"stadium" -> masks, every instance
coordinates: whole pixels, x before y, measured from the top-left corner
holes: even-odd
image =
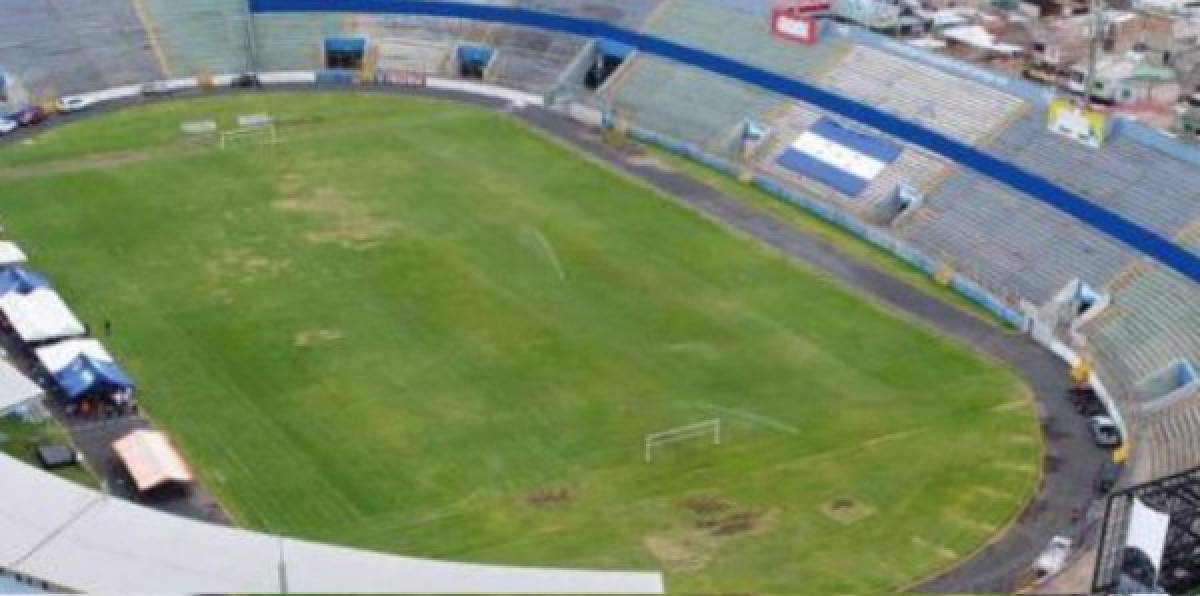
[[[1200,199],[1200,149],[1134,118],[1077,107],[1053,89],[832,17],[823,4],[712,0],[91,0],[18,0],[0,5],[0,144],[0,592],[356,593],[551,593],[1190,592],[1200,587]]]

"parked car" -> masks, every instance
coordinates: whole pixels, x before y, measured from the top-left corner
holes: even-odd
[[[15,131],[20,125],[14,120],[6,116],[0,116],[0,135],[4,135]]]
[[[174,90],[167,81],[152,81],[142,85],[140,90],[142,95],[149,97],[170,95]]]
[[[1075,408],[1084,416],[1093,416],[1106,414],[1103,404],[1092,388],[1088,387],[1070,389],[1069,396]]]
[[[96,102],[92,99],[81,96],[64,96],[56,102],[57,109],[61,112],[73,112],[83,110],[89,107]]]
[[[47,112],[41,108],[36,106],[31,106],[20,109],[9,117],[14,120],[21,126],[35,126],[45,121],[48,117]]]
[[[1121,445],[1121,438],[1120,431],[1114,420],[1107,416],[1100,415],[1091,417],[1089,425],[1094,441],[1098,446],[1105,447],[1117,447]]]
[[[1072,539],[1062,536],[1055,536],[1038,557],[1034,564],[1034,571],[1038,578],[1044,578],[1057,573],[1062,570],[1068,559],[1072,545]]]

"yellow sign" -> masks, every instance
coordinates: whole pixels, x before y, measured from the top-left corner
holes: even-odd
[[[1066,99],[1055,99],[1050,105],[1047,113],[1048,123],[1048,129],[1052,132],[1067,137],[1096,149],[1104,143],[1107,127],[1107,120],[1105,114],[1081,107]]]

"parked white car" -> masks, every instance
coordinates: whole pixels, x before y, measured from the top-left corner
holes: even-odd
[[[16,130],[20,126],[15,120],[5,117],[0,117],[0,135],[8,134]]]
[[[57,109],[61,112],[73,112],[83,110],[94,104],[94,100],[80,96],[64,96],[57,101]]]
[[[1119,447],[1122,441],[1119,428],[1113,419],[1107,416],[1093,416],[1090,420],[1090,428],[1093,439],[1096,445],[1103,447]]]
[[[1063,569],[1068,559],[1072,546],[1072,539],[1062,536],[1055,536],[1039,556],[1034,564],[1034,571],[1039,579],[1054,575]]]

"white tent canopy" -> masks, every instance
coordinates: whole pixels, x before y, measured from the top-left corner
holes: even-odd
[[[1126,547],[1139,549],[1147,556],[1154,567],[1156,574],[1160,570],[1170,519],[1169,515],[1153,509],[1147,506],[1139,499],[1134,499],[1129,522]]]
[[[83,324],[79,321],[55,291],[47,288],[39,288],[28,294],[11,292],[0,297],[0,311],[5,315],[20,338],[26,342],[35,342],[84,335],[85,331]]]
[[[192,475],[186,464],[162,432],[148,430],[135,430],[113,443],[112,447],[129,471],[139,491],[146,491],[166,483],[191,483]]]
[[[62,370],[79,356],[87,356],[98,361],[113,362],[112,357],[98,340],[90,338],[77,338],[65,340],[36,349],[36,356],[46,370],[53,374]]]
[[[43,389],[6,361],[0,360],[0,415],[6,415],[33,401],[41,399],[44,394]]]
[[[14,243],[10,241],[0,241],[0,266],[16,265],[25,263],[27,259],[25,253]]]

